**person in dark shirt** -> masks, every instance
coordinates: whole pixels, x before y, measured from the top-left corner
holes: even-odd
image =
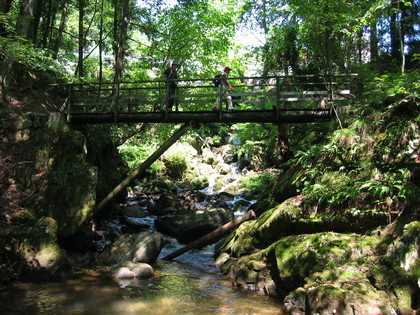
[[[177,82],[171,81],[178,79],[177,68],[178,70],[179,65],[177,61],[173,61],[171,65],[168,65],[168,68],[166,69],[164,74],[167,81],[167,101],[168,109],[171,111],[175,100],[175,95],[177,86]]]

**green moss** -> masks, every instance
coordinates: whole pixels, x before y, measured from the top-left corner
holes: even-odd
[[[199,176],[201,177],[196,177],[192,179],[191,184],[193,185],[193,189],[196,190],[200,190],[205,188],[209,185],[209,181],[207,177],[205,176]]]
[[[245,239],[252,240],[252,231],[254,230],[254,226],[256,221],[246,221],[238,227],[230,234],[223,240],[219,243],[215,251],[216,256],[223,252],[227,252],[234,256],[234,257],[238,257],[244,254],[249,252],[245,250],[243,244],[245,244]],[[251,244],[248,240],[246,243]]]
[[[256,237],[256,240],[260,247],[267,246],[276,240],[285,235],[293,233],[294,225],[303,215],[299,205],[296,204],[293,198],[291,198],[279,205],[263,213],[257,220],[253,232]]]
[[[277,242],[275,246],[275,254],[280,277],[294,279],[298,282],[311,275],[318,273],[315,277],[320,277],[324,280],[339,279],[353,276],[354,269],[343,269],[338,273],[335,271],[347,264],[351,266],[362,257],[368,265],[369,261],[366,256],[372,253],[372,247],[375,243],[374,238],[363,236],[342,234],[326,232],[309,235],[301,235],[285,237]],[[325,274],[319,273],[323,270],[325,270]]]
[[[65,256],[65,252],[55,243],[43,243],[38,251],[35,256],[35,258],[38,263],[40,267],[49,269],[50,268],[57,265],[63,260]]]

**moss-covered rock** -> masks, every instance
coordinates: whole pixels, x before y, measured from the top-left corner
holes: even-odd
[[[39,279],[41,280],[68,277],[73,275],[73,271],[66,252],[57,244],[57,236],[58,226],[57,221],[49,217],[44,217],[37,221],[32,221],[31,226],[28,221],[26,226],[17,231],[12,231],[8,234],[9,244],[9,249],[8,254],[9,259],[13,257],[15,263],[22,273],[27,277]]]
[[[265,212],[257,220],[245,222],[218,244],[216,252],[216,263],[224,274],[229,275],[234,285],[255,290],[261,290],[269,294],[285,298],[286,307],[294,314],[348,314],[393,314],[397,312],[408,315],[418,303],[416,299],[418,292],[418,222],[412,222],[408,224],[398,223],[370,234],[344,233],[327,231],[327,229],[346,230],[345,223],[347,218],[332,218],[327,215],[309,215],[304,211],[298,198],[292,198]]]
[[[339,279],[340,274],[335,272],[339,266],[347,265],[367,263],[366,257],[372,257],[373,253],[373,248],[377,240],[375,237],[326,232],[314,234],[290,236],[280,239],[274,246],[275,255],[278,269],[280,282],[283,287],[290,291],[301,285],[305,278],[309,277],[324,270],[334,270],[329,276]]]
[[[92,210],[98,198],[112,190],[121,181],[123,167],[117,166],[120,160],[112,143],[109,131],[98,132],[97,139],[85,129],[78,130],[72,129],[62,121],[55,121],[53,125],[48,123],[48,115],[44,114],[9,112],[3,111],[1,121],[3,128],[0,134],[3,140],[0,144],[0,202],[2,206],[0,254],[0,273],[5,276],[1,279],[14,277],[21,272],[33,273],[37,270],[60,269],[61,257],[65,256],[60,249],[63,244],[74,243],[74,235],[87,230],[86,225],[92,217]],[[48,229],[48,233],[55,232],[47,241],[42,233],[39,239],[30,233],[37,233],[45,217],[55,222]],[[89,251],[91,246],[82,246]],[[92,228],[88,229],[92,234]]]

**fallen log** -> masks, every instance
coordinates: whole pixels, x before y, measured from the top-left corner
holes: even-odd
[[[247,213],[242,216],[237,218],[233,221],[229,222],[215,230],[192,242],[183,247],[168,255],[163,258],[165,260],[171,260],[191,250],[192,249],[202,247],[216,242],[222,237],[229,231],[235,227],[248,220],[257,216],[253,210],[249,210]]]
[[[111,192],[95,206],[93,210],[93,214],[96,215],[101,211],[120,193],[127,187],[140,175],[145,171],[173,144],[183,135],[191,128],[191,124],[189,123],[182,126],[151,155],[133,171]]]

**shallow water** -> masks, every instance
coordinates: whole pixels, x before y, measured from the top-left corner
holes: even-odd
[[[155,266],[155,278],[140,280],[136,282],[116,283],[110,277],[105,268],[89,270],[78,271],[75,278],[71,280],[41,283],[21,282],[14,282],[0,289],[0,314],[152,314],[156,315],[181,314],[283,314],[281,303],[272,298],[260,295],[255,292],[243,291],[233,288],[224,275],[220,274],[217,268],[212,265],[212,248],[208,247],[201,250],[194,250],[178,257],[173,261],[166,261],[159,259]],[[161,257],[168,254],[168,250],[163,250]]]

